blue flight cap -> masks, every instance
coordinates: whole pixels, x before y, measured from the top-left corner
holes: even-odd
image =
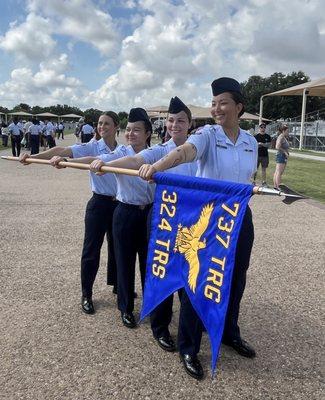
[[[242,95],[241,88],[239,82],[232,78],[224,77],[223,77],[213,81],[211,85],[212,89],[213,96],[216,96],[222,93],[227,92],[236,92]]]
[[[148,131],[152,132],[152,125],[147,113],[143,108],[132,108],[129,113],[128,120],[128,122],[134,123],[133,122],[143,121],[145,124],[146,131]]]
[[[128,120],[128,122],[146,121],[150,122],[149,118],[146,111],[142,108],[132,108],[129,113]]]

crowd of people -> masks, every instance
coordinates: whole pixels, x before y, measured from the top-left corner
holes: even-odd
[[[82,141],[69,147],[55,146],[55,127],[49,122],[42,128],[37,120],[32,121],[28,129],[31,154],[25,153],[20,155],[20,162],[27,165],[26,158],[48,159],[54,167],[61,168],[60,163],[69,157],[69,161],[90,164],[90,180],[92,195],[86,206],[85,219],[85,230],[81,260],[81,310],[87,314],[94,314],[93,287],[99,266],[101,248],[106,235],[108,248],[107,283],[117,295],[117,305],[121,315],[121,322],[127,328],[134,328],[138,325],[134,313],[136,259],[138,255],[142,288],[144,287],[145,271],[152,208],[155,186],[152,182],[154,172],[167,170],[171,173],[243,183],[251,183],[260,164],[262,168],[262,181],[266,185],[266,169],[268,165],[268,148],[271,140],[265,132],[265,124],[260,124],[260,132],[255,137],[239,127],[239,118],[244,112],[244,100],[239,83],[231,78],[219,78],[212,82],[212,100],[211,113],[216,125],[205,125],[189,136],[192,121],[191,110],[176,96],[170,100],[163,143],[151,146],[152,125],[146,111],[141,108],[132,108],[129,113],[125,134],[126,145],[118,144],[116,138],[119,126],[119,120],[116,112],[110,111],[101,114],[95,129],[89,121],[80,120],[74,133]],[[169,329],[172,316],[173,296],[169,296],[150,315],[152,334],[160,348],[169,352],[178,351],[186,372],[195,379],[202,379],[204,375],[202,366],[198,357],[202,334],[204,328],[188,297],[184,289],[179,291],[180,307],[177,341],[177,347]],[[233,348],[239,355],[250,358],[255,357],[255,350],[241,336],[238,323],[240,304],[245,288],[247,271],[254,239],[254,230],[251,211],[248,206],[238,239],[232,283],[222,343]],[[277,188],[288,156],[287,130],[283,129],[277,140],[277,165],[275,183]],[[139,177],[104,173],[99,170],[104,165],[139,170]],[[45,136],[50,149],[40,152],[33,137]],[[21,132],[15,121],[8,128],[8,135],[21,137]],[[18,145],[14,137],[15,155],[19,156]],[[61,133],[63,139],[64,126]]]
[[[51,148],[56,146],[55,138],[64,140],[64,133],[65,127],[63,122],[53,123],[48,120],[43,121],[34,118],[26,122],[14,117],[8,126],[3,120],[0,124],[0,132],[2,139],[2,145],[7,148],[8,144],[8,140],[10,136],[12,155],[19,157],[22,147],[31,150],[31,154],[38,154],[40,147],[46,148],[47,147]]]

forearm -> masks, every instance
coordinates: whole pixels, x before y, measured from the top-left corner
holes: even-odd
[[[194,161],[197,152],[196,148],[193,144],[189,143],[185,143],[175,149],[167,155],[152,165],[156,171],[163,171],[167,169],[172,168],[180,164]]]
[[[106,165],[110,167],[123,168],[138,170],[145,162],[145,160],[140,156],[126,156],[106,163]]]
[[[69,162],[74,163],[91,164],[93,161],[98,159],[98,158],[90,156],[86,156],[88,157],[73,158],[70,160],[69,158]]]
[[[54,147],[50,149],[40,153],[33,155],[32,154],[29,158],[41,159],[45,159],[48,160],[55,156],[67,157],[71,157],[73,156],[72,151],[69,147]]]

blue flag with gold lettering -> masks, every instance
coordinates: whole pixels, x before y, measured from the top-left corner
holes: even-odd
[[[237,241],[240,229],[247,205],[252,194],[252,185],[248,185],[165,173],[155,173],[154,178],[157,185],[155,195],[148,252],[146,277],[143,304],[141,314],[141,320],[155,309],[162,301],[180,288],[185,288],[192,304],[207,330],[210,339],[212,356],[212,372],[215,371],[229,298]]]

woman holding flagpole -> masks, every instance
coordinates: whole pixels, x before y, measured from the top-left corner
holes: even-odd
[[[152,206],[155,186],[149,184],[138,177],[117,174],[117,195],[118,205],[114,213],[113,220],[113,230],[117,268],[117,284],[118,306],[121,313],[122,324],[128,328],[136,328],[136,321],[133,313],[134,305],[134,295],[135,272],[136,257],[138,253],[142,289],[144,285],[146,263],[148,242],[147,233],[147,219],[149,211]],[[98,160],[94,160],[91,164],[91,171],[96,172],[101,176],[100,168],[107,162],[117,158],[128,156],[134,156],[149,146],[152,130],[152,126],[148,116],[145,110],[141,108],[134,108],[130,110],[125,135],[128,145],[124,146],[108,155],[100,156]]]
[[[112,173],[104,177],[100,177],[95,174],[91,173],[90,177],[91,189],[93,194],[87,205],[85,215],[85,231],[81,261],[81,287],[82,291],[81,304],[82,311],[87,314],[93,314],[95,310],[92,299],[94,282],[99,268],[100,257],[100,253],[103,241],[106,233],[108,244],[107,279],[107,285],[113,285],[113,292],[116,287],[116,265],[113,242],[112,225],[113,213],[117,204],[115,199],[117,187],[116,178]],[[51,160],[52,165],[59,168],[58,163],[66,157],[73,158],[88,156],[96,156],[100,154],[107,154],[119,147],[116,141],[116,133],[119,123],[118,115],[112,111],[106,111],[99,117],[97,128],[101,138],[99,141],[93,140],[82,145],[78,144],[68,147],[63,147],[57,146],[38,154],[30,155],[27,153],[22,154],[20,158],[21,163],[26,164],[26,158],[44,159]]]
[[[212,100],[211,113],[217,125],[207,125],[196,134],[190,136],[185,144],[176,148],[166,156],[152,165],[144,165],[140,167],[139,175],[148,180],[152,180],[153,174],[158,171],[163,171],[186,162],[198,161],[198,167],[197,176],[206,178],[230,181],[249,184],[256,169],[257,161],[257,142],[250,134],[239,127],[239,117],[244,113],[244,100],[239,83],[235,79],[223,77],[212,82]],[[255,351],[248,343],[241,338],[238,322],[240,303],[245,288],[247,271],[254,239],[254,231],[251,211],[248,206],[242,225],[237,244],[236,255],[229,301],[223,335],[223,343],[231,347],[241,355],[250,358],[255,357]],[[200,364],[197,358],[201,339],[201,332],[199,332],[194,343],[188,347],[188,353],[179,352],[185,368],[188,373],[191,365],[199,366]]]

